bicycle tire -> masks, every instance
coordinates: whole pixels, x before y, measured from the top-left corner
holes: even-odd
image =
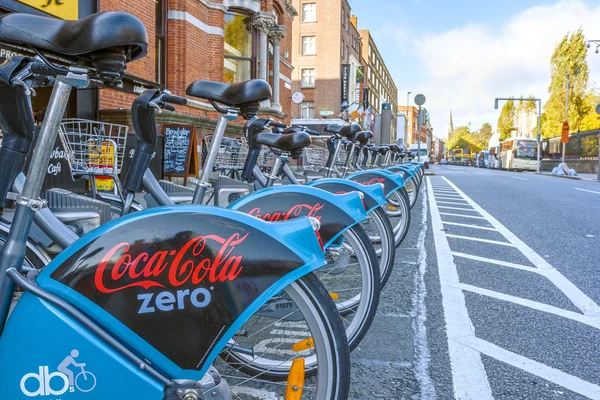
[[[376,249],[376,255],[378,256],[380,263],[380,267],[381,289],[383,289],[389,278],[393,269],[395,261],[395,251],[396,247],[393,227],[390,220],[383,207],[379,207],[371,212],[368,217],[370,221],[372,220],[379,234],[380,235],[368,235],[372,243],[381,244],[381,249]]]
[[[406,236],[410,227],[411,217],[409,196],[405,188],[402,188],[391,194],[388,200],[390,205],[394,206],[397,209],[393,211],[389,211],[389,206],[386,210],[387,213],[393,228],[395,245],[397,247],[402,243]]]
[[[350,360],[347,339],[337,309],[327,291],[315,275],[311,273],[294,282],[284,290],[298,305],[304,309],[303,314],[308,316],[316,330],[311,332],[316,347],[320,343],[322,353],[314,358],[317,360],[322,357],[327,360],[329,367],[327,371],[319,370],[317,363],[307,364],[305,374],[318,384],[324,384],[328,386],[314,397],[319,400],[325,400],[346,399],[349,395],[350,375]],[[255,376],[274,382],[286,381],[290,372],[283,365],[271,369],[269,360],[261,364],[259,356],[249,361],[250,356],[242,354],[235,351],[221,352],[220,359],[226,364],[250,377]],[[317,332],[321,334],[321,338],[315,339]],[[219,370],[219,366],[215,367]]]

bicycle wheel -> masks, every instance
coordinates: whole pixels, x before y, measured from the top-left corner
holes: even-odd
[[[380,207],[369,213],[366,220],[361,223],[361,225],[369,237],[379,259],[380,267],[381,289],[385,286],[393,269],[395,258],[395,247],[394,232],[389,218],[386,213],[384,208]]]
[[[214,366],[228,383],[236,399],[250,399],[283,398],[287,385],[280,382],[288,379],[294,360],[304,359],[306,380],[299,387],[302,391],[302,399],[314,399],[323,400],[346,399],[348,395],[350,366],[349,351],[343,327],[335,305],[326,290],[313,273],[309,274],[285,288],[281,294],[272,298],[261,310],[251,317],[230,342],[231,346],[221,353],[221,358],[216,361]],[[251,349],[252,355],[236,350],[235,346]]]
[[[405,188],[408,194],[410,208],[412,208],[416,202],[418,195],[418,190],[420,185],[418,184],[418,180],[419,179],[414,176],[409,178],[405,181]]]
[[[401,188],[390,195],[388,199],[388,203],[386,206],[386,213],[388,216],[394,232],[394,239],[395,245],[397,248],[407,235],[410,225],[410,205],[409,197],[405,188]]]
[[[338,247],[330,247],[327,251],[326,257],[327,265],[314,272],[334,300],[345,328],[349,346],[351,351],[358,345],[370,327],[377,309],[381,288],[380,267],[374,248],[363,228],[358,224],[345,231]]]

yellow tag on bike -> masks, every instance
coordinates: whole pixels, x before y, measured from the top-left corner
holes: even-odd
[[[288,377],[287,384],[288,384],[285,395],[285,400],[300,400],[302,397],[303,388],[305,379],[305,362],[304,358],[299,358],[294,360],[293,360]]]
[[[308,338],[303,340],[292,345],[292,349],[294,352],[298,352],[302,351],[307,350],[314,347],[314,343],[313,339],[310,337]]]

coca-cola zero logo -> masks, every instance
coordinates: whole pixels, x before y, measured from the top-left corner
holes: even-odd
[[[307,204],[297,204],[291,207],[288,211],[282,212],[274,212],[262,214],[260,207],[256,207],[250,210],[248,214],[266,221],[273,222],[280,221],[284,221],[302,216],[313,217],[321,221],[321,216],[317,214],[325,205],[325,203],[317,203],[313,205]]]
[[[370,185],[378,183],[384,183],[385,181],[385,177],[374,177],[369,180],[370,181],[361,182],[357,182],[360,183],[362,185]]]
[[[243,269],[242,262],[242,256],[232,254],[236,247],[248,237],[248,232],[243,237],[238,233],[233,233],[228,239],[216,235],[196,236],[190,240],[177,250],[159,250],[150,255],[147,251],[131,255],[129,242],[121,242],[110,249],[102,259],[95,273],[94,281],[97,289],[104,294],[112,293],[133,287],[140,287],[147,289],[154,287],[165,288],[164,279],[160,279],[165,273],[171,287],[179,287],[189,282],[195,285],[208,281],[210,283],[230,281],[236,279]],[[214,258],[202,256],[212,240],[221,246]]]

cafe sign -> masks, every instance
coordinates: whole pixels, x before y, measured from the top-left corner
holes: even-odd
[[[78,0],[16,0],[31,7],[64,20],[75,20],[79,19],[78,11],[79,7]]]

